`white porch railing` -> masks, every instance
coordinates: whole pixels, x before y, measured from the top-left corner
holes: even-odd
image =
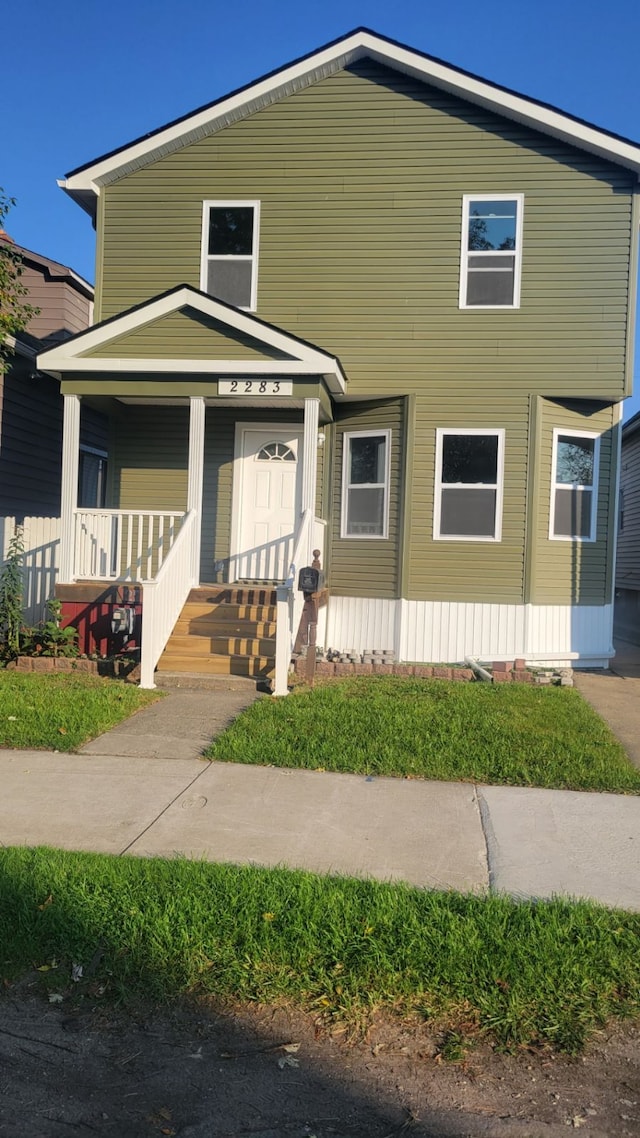
[[[155,579],[184,525],[185,514],[176,512],[108,509],[96,510],[77,509],[75,513],[75,579],[113,580],[143,582]]]
[[[277,586],[276,643],[275,674],[273,696],[284,696],[288,694],[288,676],[292,653],[304,606],[304,594],[297,589],[298,572],[303,566],[311,564],[313,549],[318,549],[324,555],[324,541],[326,524],[320,519],[314,517],[311,510],[306,510],[302,516],[296,533],[292,558],[287,579],[282,585]]]
[[[154,671],[192,587],[197,583],[197,575],[194,564],[194,534],[197,515],[195,511],[190,511],[185,517],[178,535],[154,580],[142,583],[142,639],[140,687],[145,688],[155,688]]]

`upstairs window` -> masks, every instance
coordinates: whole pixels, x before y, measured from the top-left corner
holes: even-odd
[[[342,511],[341,538],[387,538],[388,532],[390,430],[367,432],[348,432],[344,433]]]
[[[438,429],[436,439],[436,480],[434,506],[434,539],[446,540],[500,541],[501,534],[504,431],[470,428],[465,430],[449,429]]]
[[[259,203],[244,201],[205,201],[204,206],[202,247],[201,290],[240,309],[255,310],[257,297],[257,265],[259,214]]]
[[[465,195],[463,202],[460,302],[460,308],[520,307],[520,289],[523,195]]]
[[[594,434],[584,434],[556,429],[554,433],[552,462],[553,478],[550,517],[550,539],[596,541],[596,524],[599,454],[599,437]]]

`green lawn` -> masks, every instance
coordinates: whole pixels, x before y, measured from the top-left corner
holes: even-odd
[[[283,700],[261,699],[244,712],[209,748],[206,756],[218,760],[358,773],[499,784],[640,793],[640,771],[632,766],[613,734],[575,689],[420,680],[395,677],[358,677],[298,691]]]
[[[438,1026],[487,1031],[504,1046],[539,1040],[569,1051],[579,1050],[594,1028],[612,1016],[637,1015],[640,1008],[640,915],[607,910],[593,904],[562,901],[516,903],[504,897],[476,897],[423,891],[404,886],[294,872],[176,860],[123,858],[40,849],[0,849],[0,979],[9,982],[33,968],[40,968],[44,988],[76,1001],[85,990],[95,1004],[96,982],[106,986],[105,998],[165,998],[185,993],[209,993],[224,999],[270,1002],[287,1001],[305,1010],[354,1021],[379,1008],[420,1013]],[[82,964],[87,974],[81,984],[71,984],[71,963]]]
[[[142,691],[135,686],[112,680],[80,674],[24,674],[0,670],[0,746],[11,748],[41,748],[62,751],[71,751],[117,724],[158,697],[158,692]]]

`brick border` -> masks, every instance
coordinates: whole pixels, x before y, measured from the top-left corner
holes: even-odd
[[[421,664],[361,663],[333,662],[318,660],[316,664],[316,677],[321,680],[363,675],[392,675],[404,677],[430,678],[466,682],[476,681],[476,676],[472,668],[461,666]],[[523,658],[513,661],[495,661],[486,669],[492,672],[493,683],[516,683],[569,686],[573,686],[572,669],[528,669]],[[295,661],[293,671],[297,680],[306,680],[306,659],[300,658]]]

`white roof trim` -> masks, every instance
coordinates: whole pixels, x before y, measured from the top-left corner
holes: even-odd
[[[90,208],[91,197],[99,195],[102,187],[232,123],[365,57],[370,58],[474,103],[640,173],[640,145],[614,137],[599,129],[531,99],[508,91],[365,30],[359,30],[339,41],[203,109],[69,175],[58,184],[86,208]]]
[[[318,374],[325,377],[332,392],[345,394],[346,379],[338,361],[334,357],[264,323],[247,313],[230,307],[184,286],[88,330],[38,355],[38,369],[54,374],[80,372],[124,372],[212,374],[262,374],[301,375]],[[190,307],[259,342],[287,354],[291,359],[239,360],[218,359],[188,360],[173,358],[131,358],[87,357],[84,353],[103,347],[124,334],[134,331],[164,316],[184,308]]]

